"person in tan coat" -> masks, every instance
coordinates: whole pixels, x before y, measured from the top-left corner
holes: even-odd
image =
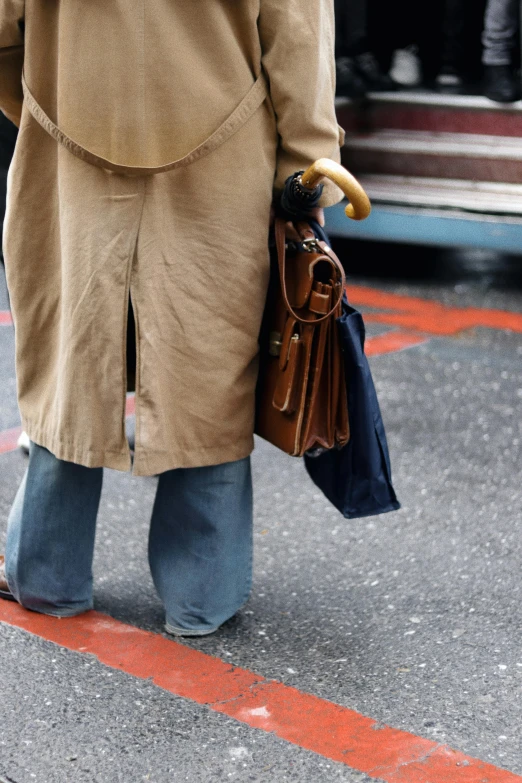
[[[38,611],[65,616],[92,607],[92,549],[103,467],[128,471],[132,462],[125,432],[127,312],[131,301],[136,330],[136,437],[133,470],[137,476],[160,475],[150,534],[150,563],[156,586],[166,607],[168,631],[176,633],[208,634],[234,614],[249,594],[251,574],[251,484],[249,456],[253,448],[254,408],[259,332],[269,274],[268,234],[271,208],[288,176],[322,156],[338,160],[342,135],[334,114],[334,0],[154,0],[107,0],[92,2],[28,0],[0,0],[0,109],[21,128],[9,176],[4,251],[15,326],[18,397],[23,426],[32,442],[29,466],[9,519],[5,571],[0,572],[0,593]],[[320,206],[335,204],[343,194],[332,184],[326,184]]]

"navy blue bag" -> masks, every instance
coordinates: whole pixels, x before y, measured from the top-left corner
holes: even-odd
[[[381,413],[373,380],[367,358],[364,352],[365,330],[362,316],[343,298],[343,315],[337,320],[341,336],[347,385],[350,432],[350,442],[344,447],[323,452],[316,456],[305,455],[305,465],[310,476],[332,504],[347,518],[351,519],[386,513],[400,508],[391,480],[391,468],[388,447]],[[314,224],[314,229],[321,238],[328,239],[318,225]]]

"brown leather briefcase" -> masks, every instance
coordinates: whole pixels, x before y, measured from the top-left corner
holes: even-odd
[[[335,253],[323,242],[318,240],[308,224],[299,222],[296,227],[302,241],[299,245],[286,245],[285,222],[277,218],[275,226],[277,262],[272,271],[261,336],[260,355],[260,372],[257,390],[256,433],[293,457],[343,446],[349,441],[349,431],[346,386],[341,345],[336,320],[341,314],[341,302],[345,285],[344,270]]]

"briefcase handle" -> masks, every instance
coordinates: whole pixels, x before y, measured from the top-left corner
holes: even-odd
[[[338,272],[337,282],[340,287],[339,293],[335,303],[328,313],[320,317],[314,317],[306,320],[296,313],[289,301],[286,284],[286,223],[284,219],[276,218],[275,225],[275,234],[281,290],[285,306],[288,312],[300,323],[310,323],[317,324],[331,317],[340,305],[346,285],[345,273],[341,263],[331,248],[324,242],[317,239],[307,223],[294,224],[305,244],[309,246],[312,239],[317,247],[317,252],[323,255],[327,261],[331,262]]]

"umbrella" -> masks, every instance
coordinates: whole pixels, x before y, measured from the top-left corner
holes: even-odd
[[[344,212],[348,218],[356,220],[363,220],[370,214],[371,206],[368,196],[357,180],[342,166],[326,158],[322,158],[313,163],[307,170],[298,172],[288,178],[280,202],[283,213],[291,220],[305,219],[311,210],[319,206],[319,201],[324,187],[322,183],[323,179],[330,179],[343,191],[349,201]]]
[[[347,388],[350,440],[344,447],[305,455],[305,464],[310,477],[337,509],[347,518],[357,518],[389,512],[400,508],[391,480],[391,465],[383,421],[371,372],[364,350],[365,330],[361,314],[351,307],[345,295],[343,299],[341,317],[337,319],[341,339]],[[310,221],[306,214],[318,206],[323,189],[322,180],[328,178],[334,181],[350,199],[345,211],[349,219],[363,220],[369,215],[371,207],[368,197],[356,179],[340,165],[326,159],[320,159],[305,172],[298,172],[287,180],[281,199],[281,208],[285,217],[293,221],[308,220],[318,238],[330,245],[326,234],[316,221]]]

